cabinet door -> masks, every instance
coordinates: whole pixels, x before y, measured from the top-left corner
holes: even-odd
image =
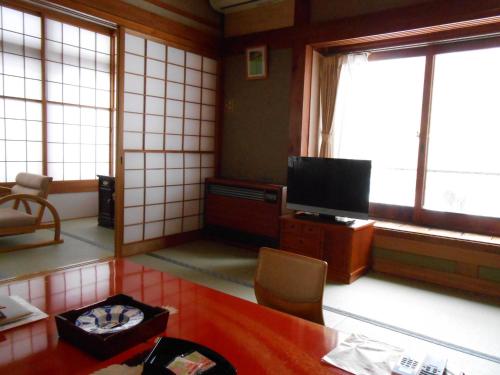
[[[349,273],[351,250],[351,240],[352,238],[351,231],[347,230],[336,230],[334,231],[328,231],[325,233],[324,258],[327,261],[329,269],[329,273],[333,272],[338,273]]]

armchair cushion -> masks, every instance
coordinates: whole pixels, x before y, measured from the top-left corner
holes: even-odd
[[[26,194],[35,195],[43,198],[47,198],[49,182],[53,179],[50,177],[28,173],[19,173],[16,177],[16,184],[12,187],[11,192],[13,194]]]
[[[18,227],[35,225],[36,223],[37,217],[14,209],[8,208],[0,208],[0,228]]]

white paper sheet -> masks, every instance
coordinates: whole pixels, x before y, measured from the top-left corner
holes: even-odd
[[[11,298],[20,304],[27,309],[33,313],[25,317],[7,324],[0,326],[0,332],[5,331],[9,329],[23,325],[37,321],[48,317],[48,315],[36,307],[30,304],[22,298],[18,296],[11,296]]]
[[[365,336],[357,334],[351,334],[334,349],[323,357],[322,360],[334,366],[342,369],[356,375],[390,375],[392,369],[404,351],[402,348],[390,345],[379,341],[373,340]]]

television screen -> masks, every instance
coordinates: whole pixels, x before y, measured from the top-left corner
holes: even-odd
[[[368,218],[371,166],[371,161],[367,160],[336,159],[305,157],[293,157],[288,158],[287,207],[291,209],[334,216],[364,219]]]

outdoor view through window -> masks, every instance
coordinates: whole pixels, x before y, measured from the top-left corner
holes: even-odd
[[[380,59],[370,59],[363,63],[348,65],[341,73],[334,123],[334,156],[344,158],[372,159],[373,165],[370,202],[414,207],[419,153],[426,152],[426,162],[423,186],[423,208],[429,210],[496,217],[500,217],[500,200],[494,199],[500,190],[500,150],[497,146],[500,135],[500,69],[500,48],[486,48],[458,52],[438,53],[430,57],[434,62],[429,103],[423,103],[426,56]],[[430,113],[427,150],[419,148],[423,108],[427,105]]]

